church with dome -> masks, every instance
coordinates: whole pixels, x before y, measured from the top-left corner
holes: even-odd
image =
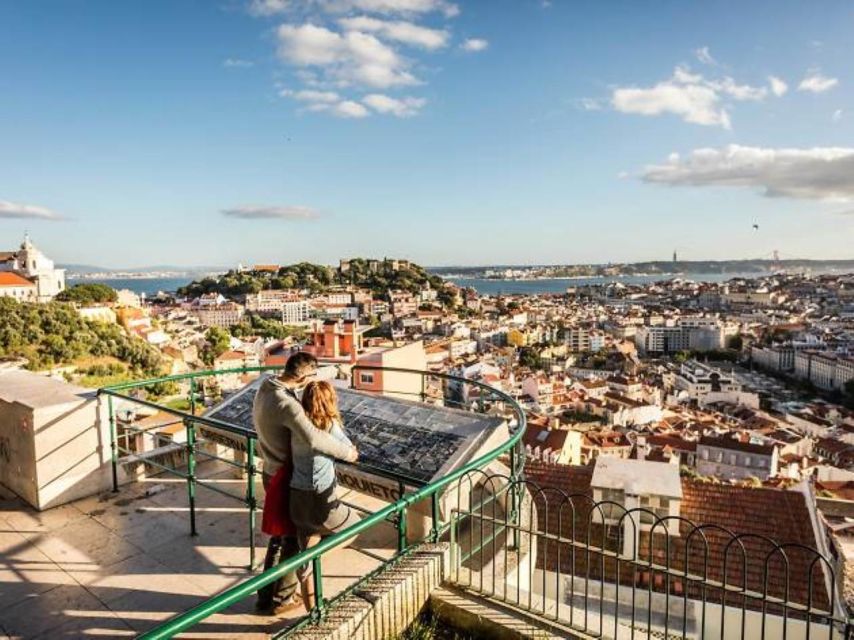
[[[34,246],[27,234],[17,250],[9,252],[0,252],[0,297],[13,297],[23,301],[47,302],[52,300],[65,289],[65,270],[55,268],[55,263]]]

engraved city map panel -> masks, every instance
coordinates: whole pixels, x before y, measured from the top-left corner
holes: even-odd
[[[360,460],[358,465],[368,471],[372,468],[400,476],[406,479],[425,483],[435,476],[443,466],[459,455],[476,439],[500,422],[480,415],[428,405],[421,405],[389,398],[372,396],[346,389],[338,389],[338,395],[344,430],[359,450]],[[260,381],[256,381],[208,412],[205,416],[252,430],[252,406]]]

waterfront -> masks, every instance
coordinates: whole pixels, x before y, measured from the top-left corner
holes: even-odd
[[[532,280],[516,279],[451,278],[448,279],[458,286],[474,288],[480,295],[515,294],[535,295],[540,294],[564,294],[568,288],[589,285],[602,285],[611,282],[620,282],[626,284],[645,284],[661,281],[672,280],[677,278],[699,282],[722,282],[737,277],[755,278],[762,274],[726,273],[712,273],[708,274],[662,274],[592,277],[531,279]]]
[[[103,284],[117,290],[128,289],[137,294],[144,294],[148,296],[156,294],[160,291],[173,292],[179,288],[188,284],[193,280],[193,276],[189,274],[181,277],[159,278],[76,278],[68,280],[68,286],[79,284]]]
[[[448,279],[458,286],[474,288],[480,295],[515,294],[562,294],[570,287],[620,282],[627,284],[644,284],[679,278],[688,280],[708,282],[721,282],[738,277],[756,277],[760,274],[730,273],[712,273],[710,274],[665,274],[595,277],[533,279],[529,280],[515,279],[453,278]],[[159,291],[173,292],[193,281],[193,276],[189,274],[182,277],[160,278],[99,278],[69,279],[68,286],[84,283],[101,283],[118,290],[128,289],[138,294],[153,295]],[[203,276],[195,275],[196,279]]]

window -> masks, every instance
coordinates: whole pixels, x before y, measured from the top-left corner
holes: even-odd
[[[370,373],[360,372],[360,384],[374,384],[374,374]]]
[[[751,466],[752,463],[751,458],[750,456],[745,456],[744,461],[744,465],[747,466]]]

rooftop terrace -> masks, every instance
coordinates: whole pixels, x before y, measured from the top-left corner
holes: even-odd
[[[198,536],[189,536],[186,482],[176,478],[155,477],[122,488],[119,493],[108,492],[39,513],[0,486],[0,583],[0,638],[26,638],[133,637],[250,577],[254,572],[248,571],[249,546],[246,533],[246,510],[235,500],[202,488],[196,501]],[[361,533],[350,548],[334,550],[323,556],[325,594],[331,596],[381,564],[364,552],[388,558],[396,551],[397,533],[390,524],[381,524]],[[305,613],[299,610],[287,617],[264,617],[253,613],[254,598],[247,599],[204,621],[183,637],[226,638],[266,638]],[[236,477],[234,469],[215,461],[198,465],[199,475],[215,486],[241,499],[246,481]],[[374,511],[382,502],[362,494],[344,491],[344,499]],[[258,532],[255,542],[263,549],[267,537]],[[263,496],[260,480],[256,489]]]

